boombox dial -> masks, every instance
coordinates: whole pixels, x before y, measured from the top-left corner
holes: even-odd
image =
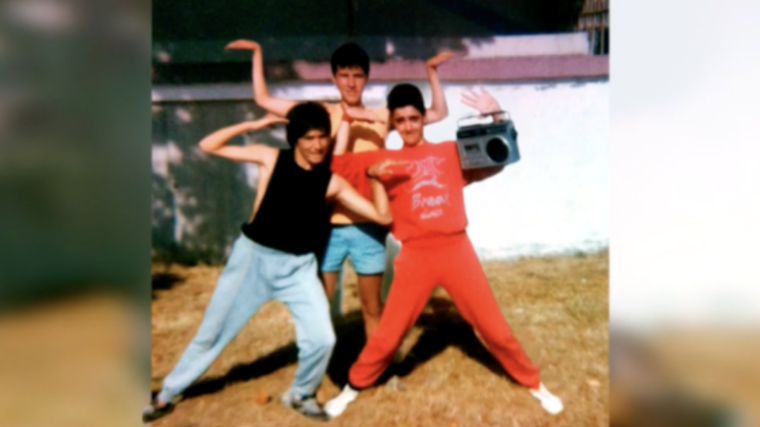
[[[457,132],[457,145],[459,152],[462,169],[474,169],[505,165],[517,162],[520,158],[517,143],[517,133],[511,120],[497,122],[472,125],[459,128]],[[498,114],[503,112],[491,113]]]

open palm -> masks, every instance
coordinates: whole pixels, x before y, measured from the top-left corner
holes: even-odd
[[[475,109],[482,114],[486,114],[496,112],[501,109],[497,101],[487,92],[481,87],[478,89],[468,88],[462,93],[461,102],[466,105]]]
[[[367,109],[363,107],[349,106],[342,104],[344,110],[348,116],[355,120],[362,121],[371,122],[378,122],[385,123],[385,120],[379,117],[376,113],[371,110]]]
[[[288,119],[269,113],[263,117],[253,122],[257,128],[269,127],[273,127],[277,124],[288,124]]]

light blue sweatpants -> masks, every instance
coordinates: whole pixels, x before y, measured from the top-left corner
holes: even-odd
[[[335,342],[335,337],[329,314],[329,307],[322,285],[317,276],[317,262],[314,254],[296,255],[259,245],[242,234],[235,242],[229,259],[221,274],[198,331],[171,372],[164,380],[162,389],[158,397],[165,401],[169,401],[181,393],[204,373],[225,347],[264,303],[270,300],[278,300],[286,304],[294,319],[298,352],[298,366],[289,392],[297,396],[310,396],[315,393],[325,373]]]

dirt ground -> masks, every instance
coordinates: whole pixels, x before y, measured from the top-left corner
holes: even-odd
[[[534,363],[541,369],[543,383],[563,400],[566,411],[556,416],[547,415],[525,389],[509,378],[458,313],[443,290],[437,289],[416,325],[402,344],[403,361],[392,365],[375,388],[364,391],[342,416],[327,423],[334,426],[441,426],[452,427],[479,426],[608,426],[608,253],[588,255],[525,259],[512,262],[486,262],[483,266],[504,315]],[[158,427],[232,426],[245,427],[304,426],[319,425],[280,405],[276,396],[288,388],[296,367],[297,350],[294,343],[294,331],[288,311],[281,303],[271,302],[261,308],[197,383],[190,387],[174,412],[152,424]],[[153,391],[158,390],[163,377],[168,374],[197,329],[221,268],[204,266],[153,265],[152,342]],[[338,339],[331,364],[317,398],[322,403],[337,394],[365,341],[354,274],[347,275],[343,318],[334,322]]]

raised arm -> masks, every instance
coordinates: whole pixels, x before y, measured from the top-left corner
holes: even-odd
[[[386,225],[392,223],[392,217],[389,206],[388,197],[381,183],[374,179],[370,179],[373,196],[373,202],[368,201],[351,186],[351,184],[339,175],[333,174],[328,187],[327,196],[328,200],[336,200],[351,211],[379,224]]]
[[[274,148],[258,144],[243,146],[230,146],[226,145],[229,140],[243,133],[258,130],[276,123],[283,123],[287,121],[272,115],[268,115],[258,120],[252,121],[248,121],[222,128],[210,134],[202,139],[198,145],[202,151],[211,154],[229,159],[235,161],[262,164],[266,163],[273,158],[277,150]]]
[[[343,118],[339,127],[336,134],[336,139],[333,151],[333,155],[341,155],[346,153],[349,140],[349,130],[352,119],[344,112]]]
[[[426,69],[432,93],[432,102],[431,107],[426,110],[424,120],[424,124],[431,124],[445,119],[448,115],[447,105],[438,74],[437,67],[444,62],[454,57],[459,55],[452,52],[443,52],[431,58],[426,63]]]
[[[481,87],[478,91],[469,87],[462,95],[461,102],[466,105],[478,110],[482,114],[494,113],[501,110],[501,108],[496,100]],[[463,175],[467,184],[484,180],[499,173],[504,169],[504,166],[495,166],[490,168],[475,169],[463,171]],[[507,120],[503,113],[493,115],[495,123]]]
[[[264,77],[263,58],[263,53],[260,45],[256,41],[242,40],[237,40],[228,44],[225,48],[227,50],[252,50],[252,75],[253,97],[255,102],[262,108],[271,113],[281,117],[285,117],[289,110],[296,105],[297,101],[293,100],[274,98],[270,96]]]

